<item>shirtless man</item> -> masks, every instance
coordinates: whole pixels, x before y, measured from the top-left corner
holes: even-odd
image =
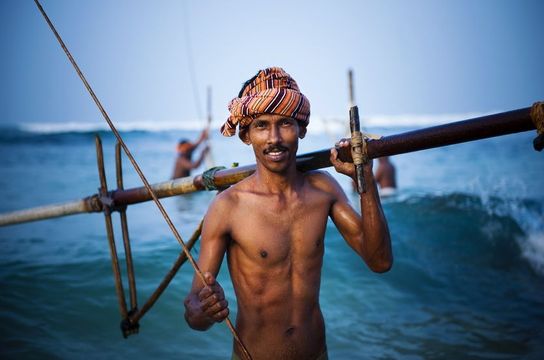
[[[305,136],[309,117],[309,102],[299,91],[295,81],[280,68],[270,68],[261,71],[245,84],[238,98],[233,99],[229,106],[231,114],[221,131],[228,136],[234,135],[238,123],[240,139],[253,147],[256,160],[256,173],[217,195],[205,217],[198,263],[205,276],[206,286],[195,276],[191,290],[185,300],[185,319],[193,329],[204,330],[225,319],[230,312],[222,289],[216,279],[225,253],[238,304],[236,327],[240,337],[254,359],[327,359],[324,319],[319,304],[319,294],[327,218],[331,218],[350,247],[359,254],[367,265],[375,272],[387,272],[393,263],[389,233],[370,166],[365,166],[364,175],[368,190],[361,197],[362,218],[352,207],[340,186],[327,172],[313,171],[302,173],[297,170],[295,159],[299,140]],[[337,149],[332,149],[330,159],[337,171],[354,178],[354,164],[340,162]],[[242,351],[235,342],[233,352],[233,360],[241,358]],[[339,146],[349,146],[348,141],[342,141]]]
[[[200,156],[196,161],[192,161],[192,155],[196,148],[208,138],[208,129],[204,129],[201,133],[200,137],[197,141],[193,143],[186,139],[182,139],[178,142],[177,149],[177,156],[175,164],[174,173],[173,171],[172,179],[190,176],[191,170],[199,167],[204,159],[210,148],[207,146],[201,151]]]

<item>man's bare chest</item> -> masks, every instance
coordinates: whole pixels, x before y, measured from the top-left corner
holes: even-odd
[[[329,211],[329,206],[326,199],[312,199],[312,201],[302,201],[287,203],[272,201],[255,203],[250,201],[241,208],[239,220],[232,227],[232,238],[245,254],[256,261],[260,261],[264,264],[272,265],[294,259],[321,256],[323,249],[323,242]]]

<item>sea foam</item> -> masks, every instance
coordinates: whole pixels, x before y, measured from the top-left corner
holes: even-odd
[[[462,113],[458,114],[414,115],[409,114],[399,115],[380,115],[361,117],[361,126],[366,127],[415,127],[432,126],[484,116],[490,113]],[[68,122],[35,122],[23,123],[18,126],[21,130],[33,133],[44,134],[67,133],[79,132],[80,133],[102,131],[108,130],[110,126],[104,121],[95,121],[91,122],[79,121],[70,121]],[[134,131],[157,132],[179,130],[201,130],[207,123],[204,119],[190,119],[192,120],[177,121],[171,120],[165,121],[143,120],[113,122],[119,131]],[[313,133],[342,134],[349,130],[349,120],[346,114],[345,118],[338,116],[312,116],[309,127]],[[214,121],[211,128],[220,128],[223,121]]]

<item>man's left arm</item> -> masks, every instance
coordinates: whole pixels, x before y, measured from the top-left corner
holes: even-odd
[[[370,163],[364,166],[363,173],[367,191],[360,195],[361,213],[360,217],[350,204],[345,194],[336,182],[336,188],[334,192],[336,197],[331,209],[331,217],[339,230],[348,243],[364,260],[371,270],[378,272],[386,272],[391,268],[393,260],[390,236],[388,226],[381,204],[379,195],[372,171],[372,164]],[[332,149],[330,159],[337,172],[344,174],[355,180],[355,169],[353,163],[344,163],[338,159],[338,153],[336,149]],[[348,141],[339,142],[340,147],[350,146]]]

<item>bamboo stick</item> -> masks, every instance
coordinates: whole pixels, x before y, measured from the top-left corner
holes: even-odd
[[[98,204],[99,202],[96,196],[93,196],[79,200],[63,203],[44,206],[7,213],[0,215],[0,226],[4,226],[8,225],[28,222],[46,219],[66,216],[70,215],[100,211],[101,207]],[[94,201],[97,205],[93,205]]]

